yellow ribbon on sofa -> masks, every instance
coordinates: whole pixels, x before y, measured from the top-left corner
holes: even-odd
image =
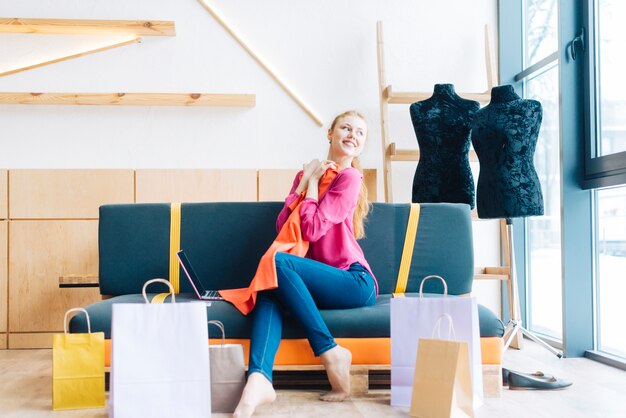
[[[181,202],[171,202],[170,223],[170,242],[169,265],[169,280],[174,289],[175,293],[179,293],[180,283],[180,270],[177,256],[177,252],[180,250],[181,212]],[[170,293],[162,293],[154,296],[150,303],[163,303]]]
[[[416,234],[419,221],[420,209],[420,205],[417,203],[412,203],[410,209],[404,244],[398,276],[396,284],[396,288],[393,294],[393,297],[404,297],[406,290],[413,252]]]

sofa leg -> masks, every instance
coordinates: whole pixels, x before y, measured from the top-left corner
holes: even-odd
[[[497,364],[483,364],[483,386],[484,396],[487,398],[495,398],[501,396],[502,388],[502,369],[501,365]]]
[[[363,367],[356,367],[352,366],[350,372],[350,379],[351,395],[360,395],[367,394],[369,389],[369,372],[367,368]]]

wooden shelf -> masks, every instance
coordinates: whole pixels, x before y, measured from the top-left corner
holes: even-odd
[[[16,68],[2,72],[0,72],[0,77],[1,77],[36,68],[72,59],[81,57],[86,55],[104,51],[123,46],[135,43],[140,42],[140,38],[136,38],[121,42],[116,42],[96,48],[87,49],[73,54],[67,55],[44,61],[21,67]]]
[[[95,275],[68,275],[64,276],[59,276],[59,288],[65,288],[88,287],[99,287],[99,277]]]
[[[419,161],[420,153],[419,149],[397,149],[395,143],[390,143],[387,149],[387,155],[391,161]],[[473,150],[469,150],[469,162],[479,162],[476,152]]]
[[[473,276],[474,280],[496,280],[505,281],[509,280],[509,276],[507,275],[486,274],[476,274]]]
[[[511,270],[510,267],[505,266],[503,267],[489,267],[479,268],[481,267],[475,269],[474,280],[497,280],[506,281],[510,279],[510,274]]]
[[[391,85],[389,85],[384,88],[383,97],[391,104],[411,104],[415,102],[425,100],[433,96],[433,92],[394,92]],[[490,88],[487,92],[479,93],[458,93],[458,95],[465,99],[477,101],[482,104],[487,104],[490,100],[491,95]]]
[[[39,93],[17,92],[0,92],[0,104],[56,105],[128,105],[151,106],[209,106],[232,107],[254,107],[256,103],[256,94],[231,94],[181,93]]]
[[[19,18],[0,18],[0,32],[7,33],[57,34],[125,34],[141,36],[176,36],[175,23],[172,21],[162,21],[140,20],[135,21],[119,20],[95,20],[73,19],[41,19]]]

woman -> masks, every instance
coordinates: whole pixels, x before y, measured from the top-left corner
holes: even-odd
[[[352,357],[350,351],[336,344],[317,309],[346,309],[376,304],[377,283],[356,239],[363,237],[363,220],[368,211],[367,194],[358,165],[358,158],[365,144],[367,129],[363,116],[353,110],[337,115],[328,131],[329,149],[327,159],[323,161],[315,159],[303,166],[303,170],[296,176],[291,191],[277,220],[278,232],[291,214],[290,205],[305,193],[299,210],[302,239],[310,243],[306,258],[276,252],[275,262],[279,288],[259,293],[253,313],[248,379],[234,417],[250,417],[257,406],[274,401],[276,396],[272,383],[273,362],[281,339],[283,311],[288,311],[304,329],[314,354],[319,357],[327,372],[332,390],[319,398],[326,401],[342,401],[350,394],[350,380],[349,371]],[[320,180],[328,169],[336,170],[337,174],[323,195],[319,194]]]

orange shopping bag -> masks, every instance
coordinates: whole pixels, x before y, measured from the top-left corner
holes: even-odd
[[[72,308],[65,313],[64,322],[64,334],[53,334],[52,391],[52,406],[54,410],[93,408],[100,408],[105,406],[104,340],[104,332],[91,333],[89,316],[86,310],[81,308]],[[83,312],[87,317],[88,333],[72,334],[68,333],[67,326],[68,314],[76,311]]]

